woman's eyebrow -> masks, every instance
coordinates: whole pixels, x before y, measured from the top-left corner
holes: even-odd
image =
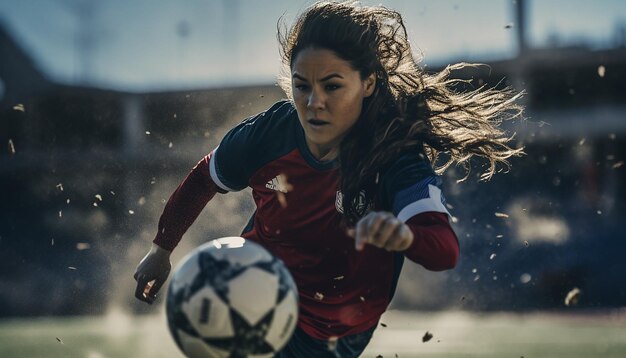
[[[338,78],[343,79],[344,77],[337,73],[333,73],[331,74],[326,76],[320,79],[321,82],[329,80],[333,78]],[[295,79],[298,79],[303,81],[307,81],[307,79],[296,73],[295,73],[291,76]]]

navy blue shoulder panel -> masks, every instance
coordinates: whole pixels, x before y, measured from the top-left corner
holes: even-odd
[[[236,191],[246,188],[252,174],[264,165],[276,159],[285,155],[297,147],[296,135],[299,124],[296,111],[291,102],[284,100],[276,103],[267,110],[256,115],[249,117],[233,128],[227,133],[214,153],[215,169],[211,176],[217,176],[217,184],[227,190]]]
[[[395,211],[393,207],[395,197],[399,192],[425,180],[429,182],[432,180],[438,181],[437,186],[441,185],[441,180],[436,175],[433,170],[429,160],[420,146],[402,154],[382,173],[380,183],[381,186],[382,202],[386,210]]]

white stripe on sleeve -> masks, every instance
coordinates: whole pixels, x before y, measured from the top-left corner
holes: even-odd
[[[226,190],[232,192],[237,191],[233,189],[224,184],[219,178],[216,167],[216,157],[218,146],[213,150],[210,162],[210,174],[211,178],[221,189]]]
[[[447,214],[450,220],[451,219],[451,215],[443,204],[441,198],[441,190],[437,187],[435,185],[429,184],[429,197],[414,202],[406,206],[398,212],[397,218],[403,222],[405,222],[414,216],[423,212],[439,212]]]

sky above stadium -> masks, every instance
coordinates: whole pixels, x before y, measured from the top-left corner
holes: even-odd
[[[160,90],[273,83],[280,68],[276,32],[276,22],[282,15],[288,25],[302,9],[313,2],[308,0],[193,0],[179,1],[151,0],[1,0],[0,5],[0,21],[47,75],[58,82],[132,91]],[[366,4],[379,4],[399,10],[404,16],[414,50],[423,55],[425,65],[438,65],[454,61],[485,61],[516,56],[517,47],[515,31],[514,0],[437,0],[421,1],[399,0],[361,1]],[[613,47],[620,27],[626,32],[626,2],[621,0],[529,0],[527,4],[527,37],[531,46],[566,45],[583,43],[595,48]]]

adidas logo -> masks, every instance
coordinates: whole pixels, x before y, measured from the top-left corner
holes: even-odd
[[[276,177],[270,180],[266,183],[265,187],[271,190],[278,191],[283,193],[287,193],[289,188],[289,184],[287,184],[286,179],[284,175],[281,174]]]

